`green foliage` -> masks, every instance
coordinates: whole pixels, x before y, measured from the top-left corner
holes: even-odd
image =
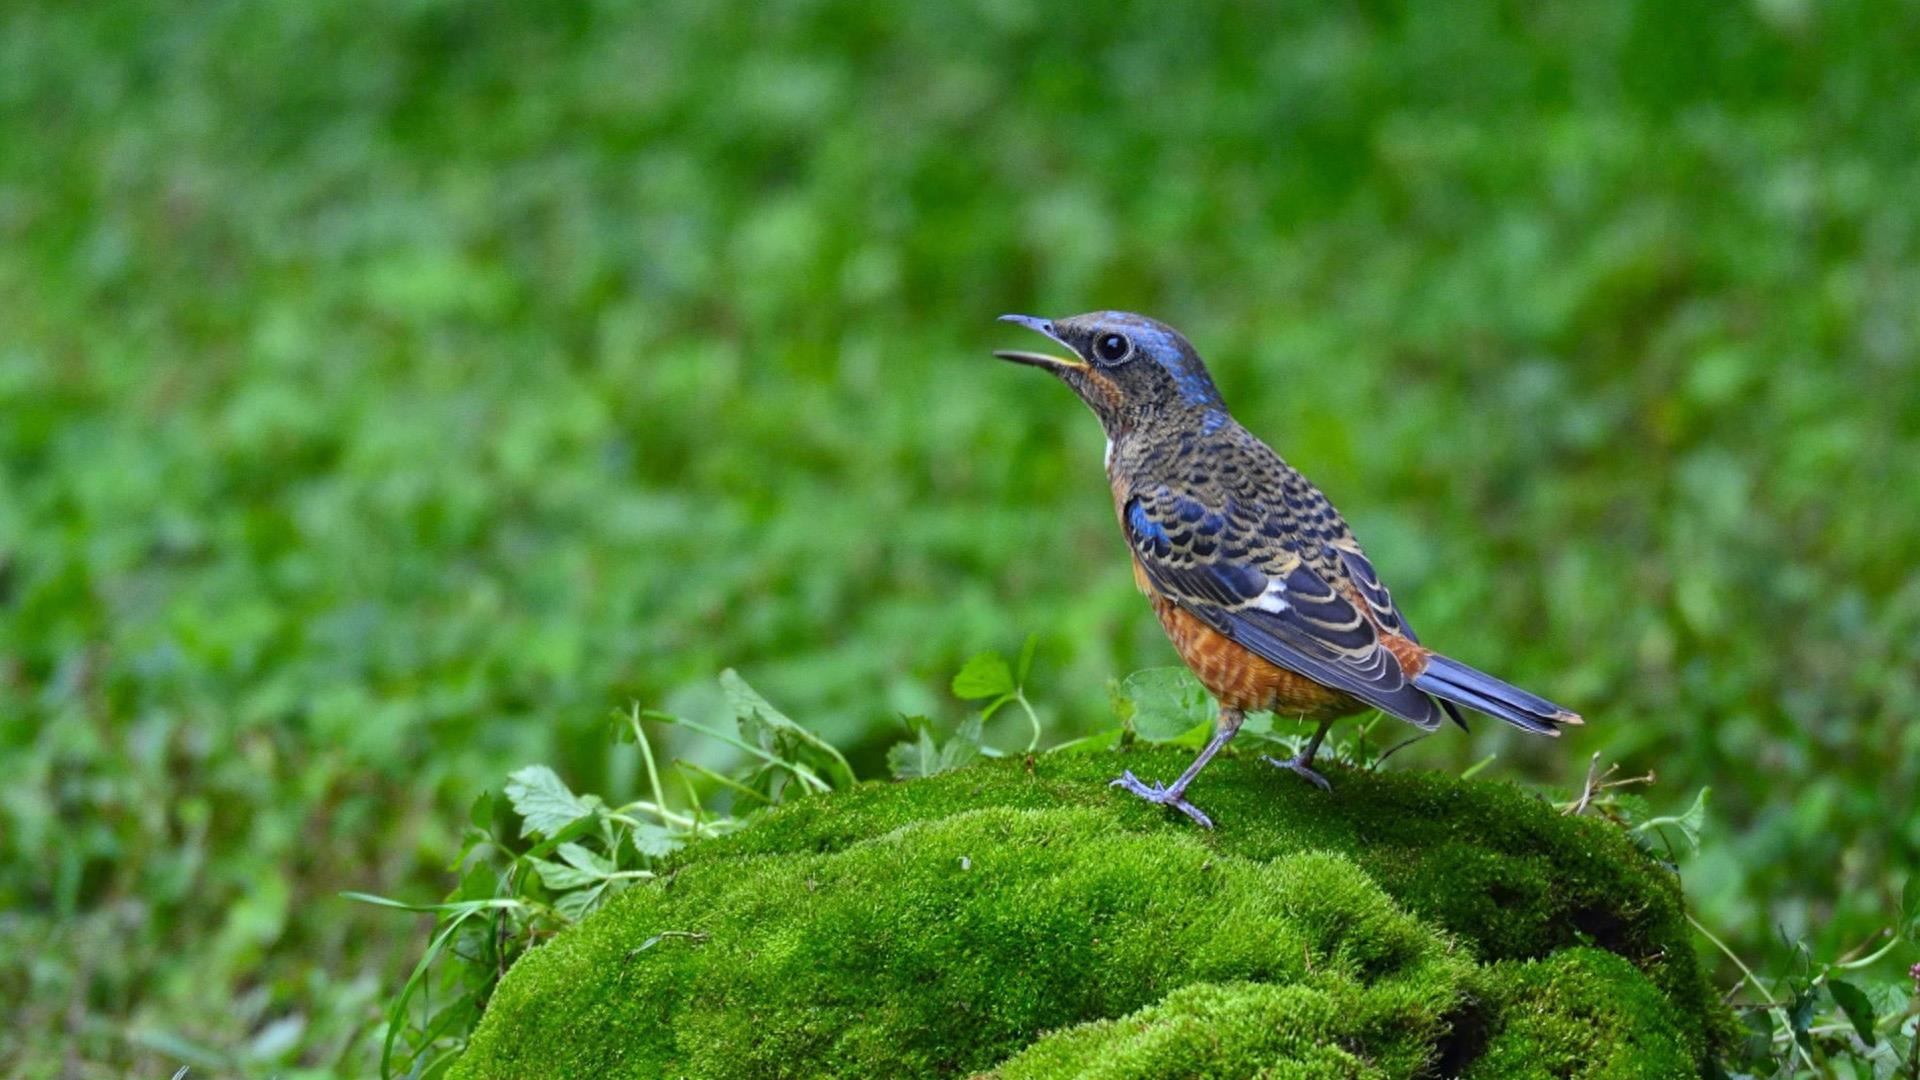
[[[1016,667],[1011,667],[996,653],[980,653],[971,658],[951,680],[951,689],[956,697],[969,701],[988,700],[982,708],[980,719],[982,725],[1005,705],[1018,703],[1031,725],[1031,736],[1026,748],[1029,753],[1037,748],[1041,737],[1041,723],[1025,692],[1038,639],[1030,634],[1021,651]]]
[[[1920,946],[1920,937],[1888,935],[1888,940],[1866,955],[1864,946],[1832,961],[1815,962],[1800,944],[1789,970],[1773,979],[1762,979],[1733,956],[1744,977],[1736,989],[1757,1000],[1741,1005],[1747,1036],[1729,1057],[1734,1077],[1777,1078],[1848,1076],[1883,1078],[1920,1076],[1920,964],[1915,964],[1904,980],[1872,976],[1873,969],[1890,955]],[[1863,972],[1871,979],[1864,988],[1853,981]],[[1702,932],[1724,950],[1726,946],[1702,927]]]
[[[555,835],[577,822],[595,816],[602,804],[597,796],[575,796],[548,766],[532,764],[510,775],[504,790],[514,809],[522,818],[520,836]]]
[[[1215,706],[1196,678],[1184,666],[1167,666],[1135,672],[1119,682],[1114,695],[1115,711],[1128,730],[1147,742],[1171,742],[1200,732],[1202,740],[1215,721]]]
[[[1668,830],[1679,836],[1688,853],[1697,852],[1700,845],[1702,831],[1705,827],[1707,798],[1711,789],[1703,787],[1697,793],[1691,805],[1682,813],[1650,817],[1631,827],[1635,835],[1650,835],[1666,839]]]
[[[897,779],[923,778],[970,764],[982,755],[982,720],[976,715],[962,722],[952,737],[942,743],[936,742],[924,718],[919,718],[915,741],[897,744],[889,750],[887,758],[890,773]]]
[[[436,930],[337,895],[441,896],[475,794],[535,760],[615,807],[652,788],[640,746],[605,746],[606,708],[638,699],[688,722],[651,731],[703,802],[744,807],[810,783],[739,731],[711,673],[733,664],[870,777],[911,715],[949,733],[972,711],[941,690],[964,658],[1037,630],[1036,695],[983,721],[982,746],[1019,749],[1037,721],[1083,751],[1113,744],[1108,681],[1173,659],[1129,580],[1100,478],[1098,433],[1057,385],[989,360],[1001,311],[1148,310],[1191,330],[1239,415],[1317,479],[1346,511],[1424,639],[1587,712],[1588,728],[1554,744],[1487,729],[1420,741],[1392,763],[1455,770],[1498,753],[1491,775],[1553,782],[1593,752],[1660,777],[1660,813],[1711,784],[1712,825],[1686,869],[1697,912],[1762,973],[1876,942],[1920,853],[1920,516],[1920,322],[1920,26],[1909,3],[1597,4],[1502,9],[1434,0],[1356,5],[698,3],[536,5],[13,1],[0,6],[0,767],[1,1074],[365,1077],[379,1061],[383,1009]],[[1846,978],[1877,1002],[1916,958],[1899,951]],[[818,747],[792,764],[829,786],[838,766]]]
[[[960,1075],[995,1066],[1007,1077],[1076,1076],[1091,1061],[1116,1076],[1253,1075],[1249,1063],[1290,1062],[1343,1075],[1412,1077],[1443,1057],[1464,1066],[1487,1047],[1512,1056],[1537,1043],[1594,1064],[1552,1075],[1607,1077],[1699,1072],[1716,1032],[1716,1006],[1695,964],[1674,881],[1612,825],[1567,817],[1509,787],[1336,768],[1334,800],[1248,757],[1220,761],[1206,781],[1221,827],[1210,834],[1104,786],[1121,762],[1112,756],[1054,754],[805,801],[675,855],[656,884],[630,890],[593,919],[524,956],[502,984],[456,1076]],[[1127,766],[1150,774],[1178,770],[1187,754],[1159,749],[1128,754]],[[1536,977],[1529,957],[1562,961]]]
[[[530,946],[587,916],[636,882],[656,880],[666,859],[694,839],[719,837],[739,826],[739,819],[704,811],[697,802],[676,811],[664,791],[643,717],[678,723],[678,718],[636,709],[621,716],[615,731],[638,747],[646,764],[651,796],[612,808],[597,795],[573,793],[552,769],[538,764],[512,772],[503,790],[513,813],[521,819],[517,838],[536,842],[519,848],[497,831],[492,797],[482,794],[469,814],[470,827],[452,869],[463,871],[458,885],[442,904],[414,905],[356,892],[348,898],[436,917],[433,938],[390,1006],[379,1065],[380,1076],[440,1077],[465,1045],[500,977]],[[784,795],[833,790],[803,759],[835,763],[827,772],[842,787],[851,786],[852,776],[840,754],[772,706],[730,669],[719,678],[739,734],[715,731],[714,736],[744,747],[747,736],[757,739],[762,757],[737,778],[711,776],[760,805],[777,804]],[[664,938],[656,936],[639,947],[651,948]]]
[[[772,775],[778,770],[786,772],[811,791],[818,792],[851,785],[854,781],[852,769],[839,750],[774,707],[755,691],[731,668],[721,673],[720,681],[742,735],[757,743],[757,755],[765,763],[762,770]]]
[[[1735,1078],[1785,1080],[1839,1076],[1920,1077],[1920,963],[1902,977],[1885,971],[1887,957],[1920,949],[1920,926],[1911,916],[1920,877],[1907,886],[1901,924],[1875,936],[1887,939],[1869,953],[1865,944],[1832,961],[1815,963],[1804,941],[1796,942],[1786,970],[1769,979],[1757,974],[1709,928],[1688,916],[1695,929],[1737,968],[1741,976],[1727,1000],[1739,1000],[1747,1035],[1719,1061],[1722,1072]],[[1688,809],[1678,814],[1653,815],[1642,798],[1624,794],[1625,788],[1652,783],[1652,775],[1616,779],[1617,765],[1602,771],[1595,756],[1578,796],[1559,807],[1567,815],[1591,813],[1615,823],[1648,853],[1675,861],[1699,851],[1706,827],[1706,788],[1697,793]],[[1869,977],[1868,990],[1836,975]],[[1672,831],[1682,839],[1676,849],[1667,832]]]

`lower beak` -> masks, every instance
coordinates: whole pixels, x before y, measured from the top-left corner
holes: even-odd
[[[1006,350],[993,353],[998,359],[1059,371],[1086,368],[1087,364],[1070,354],[1067,358],[1025,351]],[[1050,321],[1032,316],[1010,315],[1001,316],[1000,321],[1014,323],[1030,329],[1064,345]]]
[[[1043,368],[1059,370],[1071,370],[1085,368],[1086,364],[1081,361],[1032,352],[1009,350],[999,350],[992,354],[999,359]]]

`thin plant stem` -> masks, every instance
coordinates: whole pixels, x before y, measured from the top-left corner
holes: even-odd
[[[662,787],[649,740],[645,732],[639,706],[635,702],[629,715],[629,719],[638,745],[642,753],[655,805],[664,813],[666,804]]]
[[[693,762],[678,758],[675,763],[686,771],[692,771],[740,795],[747,797],[764,805],[771,805],[772,801],[768,796],[732,778]]]
[[[1718,937],[1689,912],[1685,917],[1689,923],[1712,943],[1738,967],[1747,982],[1753,986],[1762,996],[1768,1006],[1778,1006],[1778,1002],[1771,993],[1737,954]]]
[[[1497,754],[1491,753],[1465,770],[1459,775],[1462,780],[1470,779],[1483,770],[1496,760]]]
[[[1027,750],[1028,754],[1034,752],[1037,748],[1041,738],[1042,730],[1040,722],[1035,711],[1027,700],[1023,687],[1015,691],[1014,699],[1024,710],[1031,724],[1032,732]]]
[[[1855,970],[1869,966],[1881,959],[1901,945],[1903,941],[1898,937],[1893,937],[1880,948],[1871,954],[1861,958],[1836,963],[1832,965],[1834,970]]]

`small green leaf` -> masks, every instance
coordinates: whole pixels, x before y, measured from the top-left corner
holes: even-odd
[[[1870,1047],[1876,1044],[1874,1007],[1865,993],[1851,983],[1839,980],[1828,980],[1828,989],[1834,1001],[1845,1014],[1862,1041]]]
[[[1756,1063],[1768,1060],[1771,1056],[1774,1023],[1772,1010],[1755,1009],[1746,1013],[1741,1021],[1745,1031],[1741,1044],[1743,1056],[1747,1061]]]
[[[564,894],[554,902],[554,909],[569,920],[577,921],[582,918],[596,906],[606,890],[606,885],[603,883],[590,889],[582,889]]]
[[[953,737],[942,744],[937,744],[924,718],[918,718],[918,733],[913,741],[896,744],[888,752],[889,770],[898,779],[924,778],[969,764],[982,755],[981,718],[975,715],[963,722]]]
[[[979,716],[971,716],[961,723],[954,736],[940,748],[937,771],[946,771],[962,767],[977,759],[981,754],[983,746],[983,719]]]
[[[1167,742],[1212,723],[1213,711],[1208,695],[1196,678],[1184,667],[1169,666],[1138,671],[1123,680],[1116,691],[1116,707],[1140,738],[1149,742]]]
[[[684,847],[685,839],[662,826],[648,822],[644,822],[629,832],[629,837],[636,851],[645,856],[653,858],[661,858]]]
[[[1693,804],[1683,814],[1650,818],[1633,829],[1635,833],[1645,832],[1671,825],[1680,832],[1689,850],[1698,852],[1700,835],[1705,823],[1705,807],[1710,788],[1703,787],[1697,794]]]
[[[490,792],[483,791],[477,796],[470,809],[469,818],[472,825],[484,831],[491,831],[494,812],[494,798]]]
[[[742,736],[757,743],[763,752],[784,764],[797,763],[803,750],[824,763],[831,787],[840,791],[855,784],[854,773],[842,754],[834,747],[778,710],[756,691],[734,670],[730,668],[722,671],[719,681],[736,717]]]
[[[558,892],[580,888],[601,880],[604,876],[569,865],[542,859],[529,859],[548,889]]]
[[[898,780],[919,779],[933,774],[934,744],[930,734],[923,729],[915,740],[895,744],[888,750],[887,759],[890,774]]]
[[[1016,665],[1015,683],[1019,686],[1025,687],[1038,644],[1038,635],[1030,633],[1024,643]]]
[[[993,652],[984,652],[970,658],[952,680],[951,689],[956,696],[964,700],[975,700],[1011,694],[1016,688],[1012,674],[1004,658]]]
[[[605,857],[577,843],[561,843],[556,851],[566,863],[576,868],[590,873],[599,878],[604,878],[614,873],[616,869],[612,862]]]
[[[780,753],[780,736],[788,733],[788,729],[799,727],[792,719],[776,708],[746,682],[734,669],[729,668],[722,671],[719,682],[744,736],[754,740],[763,750]]]
[[[447,902],[454,903],[488,899],[497,895],[500,885],[499,876],[494,869],[483,861],[470,868],[453,891],[447,897]]]
[[[513,808],[523,819],[520,835],[524,837],[535,835],[551,836],[577,821],[595,813],[602,804],[596,796],[576,796],[548,766],[533,765],[511,772],[505,792]]]
[[[1796,1041],[1804,1048],[1811,1049],[1812,1044],[1810,1032],[1815,1006],[1815,994],[1809,990],[1802,989],[1798,991],[1788,1010],[1789,1027]]]

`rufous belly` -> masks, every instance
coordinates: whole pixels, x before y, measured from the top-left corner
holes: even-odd
[[[1270,710],[1282,716],[1320,720],[1349,715],[1363,710],[1367,706],[1353,697],[1278,666],[1229,639],[1170,600],[1150,592],[1154,610],[1182,660],[1223,707],[1244,710]]]

